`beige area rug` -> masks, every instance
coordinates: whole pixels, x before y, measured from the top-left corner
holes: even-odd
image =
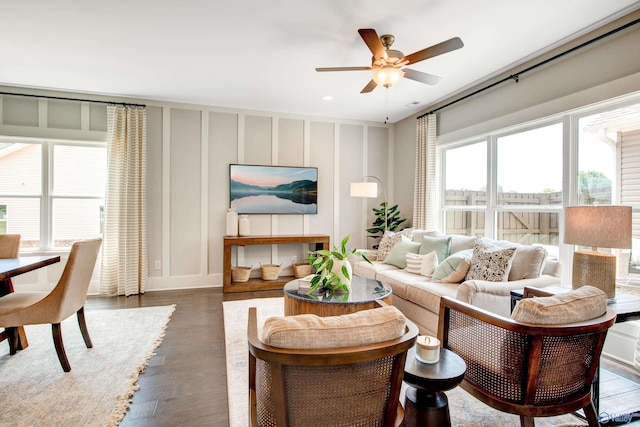
[[[246,333],[249,307],[257,307],[259,326],[268,317],[276,315],[283,315],[283,298],[266,298],[223,302],[226,351],[229,412],[230,427],[248,427],[248,350],[247,337]],[[490,426],[515,427],[520,425],[518,416],[498,411],[480,402],[461,389],[457,388],[446,393],[449,401],[452,424],[455,427]],[[571,415],[536,419],[536,427],[566,425],[586,425],[582,421]],[[401,396],[401,402],[404,402],[404,387]]]
[[[63,372],[58,360],[53,343],[50,325],[34,325],[25,327],[30,347],[13,356],[9,355],[7,342],[0,343],[0,401],[2,405],[0,412],[0,426],[117,426],[122,419],[136,390],[139,373],[143,371],[164,336],[164,331],[176,306],[155,307],[111,310],[86,310],[86,320],[94,348],[87,349],[83,341],[75,315],[64,321],[62,327],[65,349],[72,369],[67,374]]]

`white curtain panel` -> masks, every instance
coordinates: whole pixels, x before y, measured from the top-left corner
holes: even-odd
[[[148,279],[148,270],[146,230],[146,109],[142,107],[108,105],[108,143],[107,152],[108,164],[102,256],[100,290],[101,294],[133,295],[143,293]]]
[[[414,189],[413,227],[428,230],[434,230],[436,225],[436,202],[435,198],[436,190],[436,151],[437,129],[437,118],[435,114],[430,114],[417,119],[416,163]]]

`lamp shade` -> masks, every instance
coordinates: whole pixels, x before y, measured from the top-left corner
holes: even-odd
[[[578,206],[565,208],[564,243],[583,246],[626,249],[631,248],[632,210],[630,206],[612,206]]]
[[[373,198],[377,197],[378,193],[378,186],[376,182],[352,182],[350,185],[350,197],[358,197]]]

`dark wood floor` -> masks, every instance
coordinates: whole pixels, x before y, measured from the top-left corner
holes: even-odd
[[[224,294],[221,288],[209,288],[171,291],[149,292],[142,296],[120,297],[88,297],[86,308],[88,317],[91,309],[115,309],[176,304],[176,309],[169,324],[163,341],[138,382],[140,389],[135,395],[130,409],[121,424],[122,427],[143,426],[229,426],[227,399],[224,333],[222,301],[229,300],[281,296],[283,291],[271,291]],[[640,377],[630,369],[610,361],[603,360],[603,367],[625,377],[640,383]]]
[[[85,307],[89,318],[91,309],[115,309],[176,304],[176,306],[162,343],[138,382],[140,389],[135,393],[132,405],[121,424],[122,427],[139,426],[229,426],[228,415],[222,300],[282,296],[282,291],[266,291],[254,293],[223,294],[222,288],[208,288],[172,291],[150,292],[140,296],[120,297],[108,297],[90,296]]]

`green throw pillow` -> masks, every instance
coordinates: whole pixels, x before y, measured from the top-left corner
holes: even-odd
[[[451,283],[459,283],[463,281],[470,267],[473,253],[473,249],[468,249],[452,254],[437,266],[432,276],[432,281],[436,282]]]
[[[411,239],[405,236],[402,236],[400,241],[396,243],[392,250],[388,254],[383,262],[387,264],[393,265],[402,269],[406,268],[406,253],[417,253],[420,247],[420,243],[413,242]]]
[[[450,254],[451,236],[441,236],[435,237],[427,236],[423,236],[419,251],[419,254],[427,254],[435,250],[438,258],[438,263],[443,262]]]

